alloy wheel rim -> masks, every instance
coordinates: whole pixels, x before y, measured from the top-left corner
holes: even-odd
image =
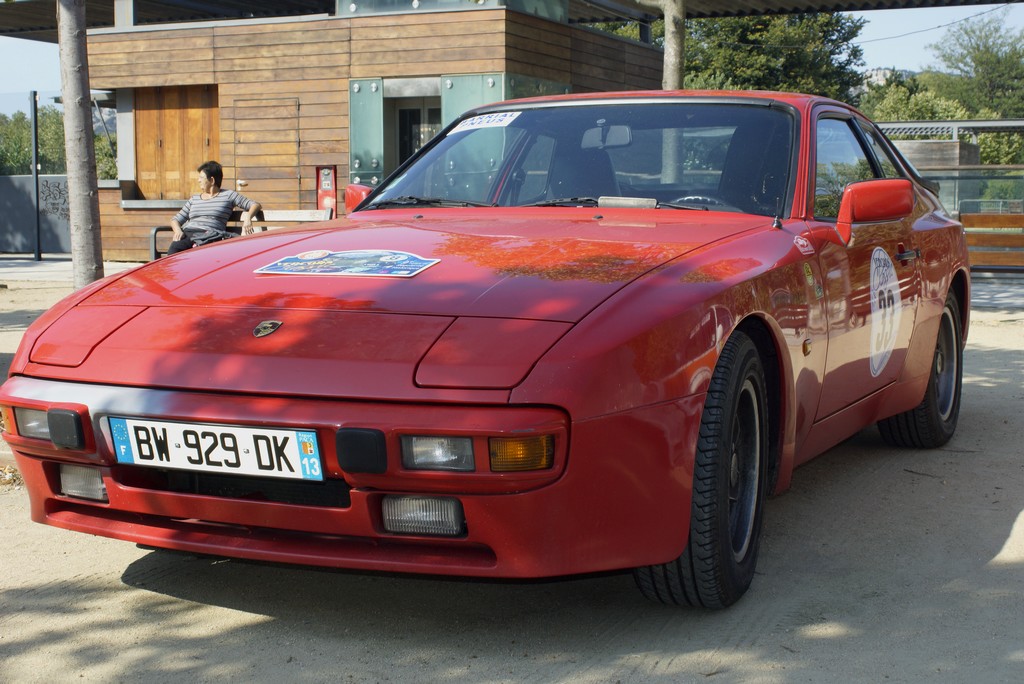
[[[934,365],[936,402],[939,414],[943,421],[948,421],[952,414],[955,405],[956,387],[958,372],[958,362],[956,350],[955,328],[952,317],[952,313],[948,308],[944,310],[935,352]]]
[[[752,381],[747,378],[742,387],[734,421],[728,469],[729,485],[729,530],[732,553],[738,563],[746,557],[752,540],[756,514],[756,502],[759,494],[761,453],[760,427],[761,419],[756,389]]]

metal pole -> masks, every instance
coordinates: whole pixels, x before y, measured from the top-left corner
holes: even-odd
[[[41,225],[40,202],[39,175],[38,140],[38,91],[30,91],[30,102],[32,141],[32,173],[34,185],[35,229],[35,261],[42,261],[41,244]]]

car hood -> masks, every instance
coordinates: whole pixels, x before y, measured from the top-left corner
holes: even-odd
[[[613,210],[576,210],[504,210],[500,219],[491,217],[495,209],[470,209],[426,215],[394,211],[370,211],[322,227],[277,231],[250,238],[232,240],[147,265],[92,296],[90,303],[149,306],[207,306],[289,308],[439,315],[545,319],[575,322],[621,287],[650,270],[695,248],[767,222],[765,218],[706,212],[648,211],[648,222]],[[436,262],[415,274],[374,275],[375,271],[315,274],[283,263],[276,274],[258,271],[301,255],[342,254],[371,251],[393,251]]]
[[[389,211],[363,212],[345,220],[231,240],[150,263],[113,280],[36,332],[29,359],[34,373],[78,380],[206,389],[362,397],[421,398],[424,391],[461,387],[507,389],[519,383],[539,357],[575,323],[616,292],[644,274],[695,249],[767,223],[766,218],[704,212],[634,211],[564,209],[556,210],[503,210],[499,220],[492,209],[429,212]]]

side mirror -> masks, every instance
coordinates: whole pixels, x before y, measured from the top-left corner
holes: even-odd
[[[351,184],[345,187],[345,196],[344,201],[346,213],[351,212],[372,192],[373,188],[363,185],[355,184]]]
[[[840,205],[836,228],[838,234],[844,245],[849,244],[852,234],[852,224],[881,222],[898,220],[910,215],[913,210],[915,197],[911,180],[899,178],[862,181],[846,185]]]

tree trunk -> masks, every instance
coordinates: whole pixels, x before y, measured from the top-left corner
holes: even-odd
[[[87,54],[85,0],[57,0],[57,15],[62,98],[64,109],[64,131],[67,166],[70,230],[73,270],[73,286],[78,289],[104,276],[100,232],[99,207]]]
[[[677,90],[683,87],[685,68],[685,0],[665,0],[663,6],[665,29],[662,87],[665,90]]]
[[[665,23],[665,31],[663,51],[663,71],[662,86],[663,90],[677,90],[683,87],[685,55],[685,32],[686,0],[637,0],[637,4],[652,10],[662,15]]]

